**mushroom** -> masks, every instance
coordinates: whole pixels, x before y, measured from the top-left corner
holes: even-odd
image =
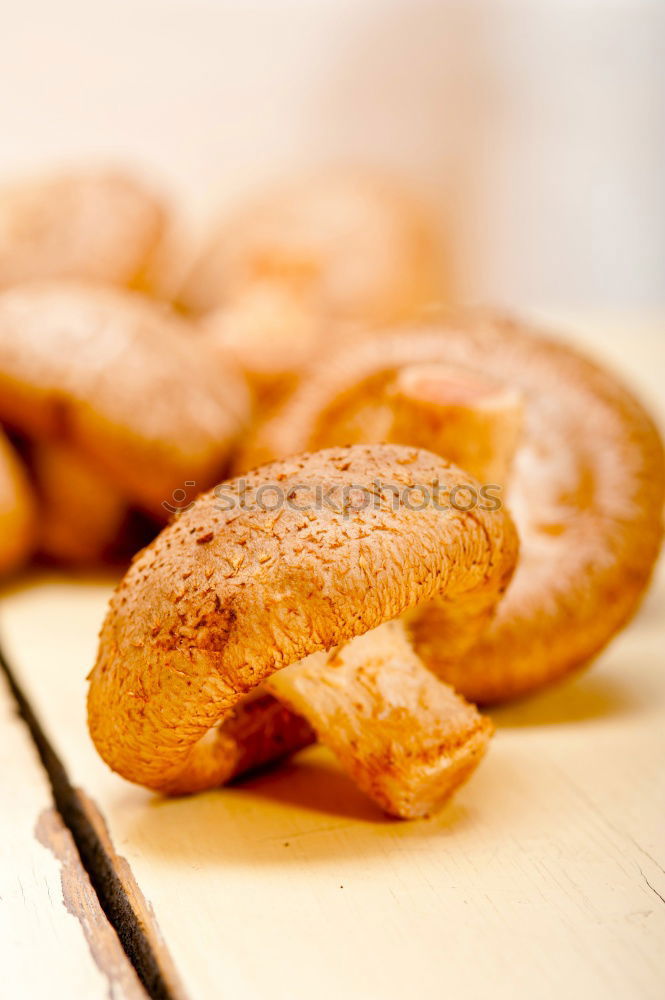
[[[44,491],[51,499],[71,473],[73,459],[88,466],[87,485],[97,506],[95,533],[104,538],[118,521],[118,497],[164,522],[174,496],[179,498],[178,506],[215,482],[224,470],[232,444],[244,425],[249,409],[249,397],[242,377],[230,366],[223,370],[200,344],[193,351],[191,326],[168,309],[132,292],[73,282],[35,282],[0,292],[0,420],[38,446],[37,473],[52,485]],[[107,500],[98,503],[99,493],[108,490]],[[43,447],[55,449],[46,460]],[[58,504],[59,519],[67,512]]]
[[[0,577],[7,575],[21,566],[27,559],[34,545],[35,539],[35,502],[26,473],[17,455],[0,428]]]
[[[476,766],[489,736],[489,724],[423,667],[397,627],[368,635],[412,607],[444,595],[461,630],[475,631],[481,608],[492,609],[505,589],[516,559],[516,535],[505,510],[459,512],[447,502],[453,483],[471,483],[468,476],[429,453],[392,444],[326,450],[266,466],[201,497],[138,556],[113,598],[101,633],[98,659],[89,679],[88,716],[91,735],[105,762],[128,779],[166,793],[190,792],[217,786],[238,770],[238,743],[223,726],[263,683],[279,685],[280,696],[298,705],[366,791],[396,815],[418,815],[435,807]],[[400,495],[430,497],[437,489],[443,502],[415,506],[395,502],[393,486]]]
[[[53,442],[36,441],[28,448],[30,469],[34,480],[40,508],[38,549],[42,554],[55,561],[72,565],[92,565],[107,561],[114,556],[122,536],[128,514],[126,497],[112,482],[92,468],[86,459],[69,446]]]
[[[223,223],[192,270],[180,297],[186,308],[200,314],[232,302],[255,282],[274,281],[314,299],[326,320],[357,320],[372,324],[408,316],[440,292],[440,261],[435,239],[423,209],[396,182],[381,176],[360,172],[327,170],[319,174],[297,178],[267,192]]]
[[[423,444],[469,471],[481,483],[473,484],[459,482],[453,487],[456,505],[470,511],[478,503],[500,504],[501,483],[505,482],[520,434],[523,406],[521,395],[493,380],[447,365],[421,364],[402,368],[379,399],[370,395],[362,406],[335,414],[338,437],[357,442],[371,435],[377,440]],[[303,748],[317,738],[331,746],[331,738],[320,718],[309,711],[300,694],[300,666],[289,668],[267,682],[262,697],[241,708],[223,726],[225,740],[236,742],[237,775]],[[405,615],[424,634],[435,632],[451,654],[460,657],[486,627],[495,608],[482,603],[474,618],[467,603],[462,610],[462,620],[457,619],[451,605],[445,601],[434,601]],[[348,686],[347,674],[352,668],[358,672],[356,683],[372,701],[372,684],[379,691],[385,690],[385,680],[370,666],[386,663],[386,650],[380,647],[363,662],[359,657],[334,657],[335,666],[343,665],[344,691]],[[362,730],[368,728],[361,699],[347,705],[347,730]],[[315,682],[326,685],[331,675],[327,664],[319,659],[309,665],[306,674],[310,686]],[[393,649],[389,662],[412,665],[417,658],[412,651],[405,656],[404,640],[393,634]],[[410,812],[427,802],[424,789],[415,788]],[[380,802],[387,811],[392,811],[384,795]],[[403,798],[398,808],[402,816],[406,806]],[[413,738],[407,733],[405,744],[411,746]]]
[[[213,238],[192,271],[179,299],[186,310],[203,315],[201,324],[209,345],[223,357],[230,353],[247,378],[262,406],[271,406],[293,388],[308,365],[322,353],[331,338],[341,344],[382,322],[415,314],[429,298],[441,296],[441,265],[436,240],[421,208],[394,181],[367,173],[331,170],[303,178],[269,192],[231,217]]]
[[[319,309],[308,295],[276,280],[260,280],[251,284],[227,303],[203,317],[200,324],[201,336],[207,346],[222,362],[229,357],[243,373],[262,407],[270,406],[295,388],[298,378],[321,350],[327,326]]]
[[[663,448],[657,431],[642,407],[617,378],[570,347],[505,319],[475,314],[460,321],[444,318],[401,328],[325,357],[275,417],[262,425],[235,470],[310,448],[386,438],[428,447],[451,457],[457,442],[476,438],[482,445],[477,458],[494,448],[500,462],[491,475],[504,475],[521,542],[520,565],[494,619],[473,647],[460,654],[451,647],[434,608],[410,622],[416,650],[435,673],[474,702],[497,702],[530,692],[589,662],[631,618],[646,587],[661,544],[664,485]],[[475,385],[465,403],[456,401],[445,368],[462,369]],[[445,432],[446,420],[463,414],[465,431],[456,437]],[[487,408],[487,379],[502,388]],[[452,404],[457,416],[446,415]]]
[[[117,171],[86,169],[66,171],[30,180],[7,183],[0,190],[0,289],[29,280],[57,278],[77,278],[127,286],[136,283],[147,267],[163,234],[166,222],[166,213],[161,201],[147,188],[130,176]]]

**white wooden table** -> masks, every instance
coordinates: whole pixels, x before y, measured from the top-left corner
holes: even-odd
[[[665,993],[665,572],[661,572],[637,620],[591,669],[544,694],[493,713],[499,730],[485,764],[445,811],[431,820],[403,823],[386,820],[349,784],[323,749],[310,749],[286,766],[236,787],[168,802],[124,782],[103,766],[87,737],[84,710],[85,681],[112,581],[30,576],[6,591],[0,602],[0,641],[32,716],[33,735],[15,715],[11,693],[0,687],[2,868],[0,890],[2,997],[139,997],[143,992],[115,934],[113,923],[155,995],[206,1000],[321,1000],[477,998],[658,999]],[[626,324],[622,336],[600,323],[588,325],[586,341],[621,368],[657,407],[663,370],[665,327]],[[104,916],[75,850],[71,835],[53,807],[51,788],[34,751],[33,736],[47,741],[63,769],[49,759],[63,816],[79,840],[111,922]]]

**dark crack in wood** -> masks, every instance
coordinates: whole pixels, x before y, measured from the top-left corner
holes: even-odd
[[[27,725],[49,779],[55,804],[65,824],[69,828],[83,865],[89,877],[103,911],[118,937],[139,978],[151,1000],[186,1000],[186,996],[149,904],[145,899],[125,859],[116,854],[100,812],[84,791],[73,786],[59,757],[0,648],[0,668],[5,674],[20,715]]]

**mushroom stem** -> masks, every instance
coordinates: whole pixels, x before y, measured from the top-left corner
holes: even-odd
[[[30,461],[40,501],[39,547],[42,553],[52,558],[76,564],[87,564],[101,561],[112,549],[119,537],[128,506],[123,494],[70,447],[56,442],[35,442],[30,451]]]
[[[491,733],[491,723],[447,685],[430,673],[413,649],[400,621],[391,621],[324,654],[316,653],[272,675],[264,686],[283,703],[310,723],[321,742],[331,749],[355,783],[387,813],[400,818],[417,818],[434,812],[473,771],[485,752]]]
[[[307,720],[294,712],[262,687],[237,704],[231,716],[214,731],[219,750],[224,748],[228,764],[226,776],[220,778],[221,783],[289,756],[315,742],[318,736]],[[304,663],[319,655],[326,659],[325,654],[311,654]]]
[[[427,449],[462,467],[481,483],[502,485],[507,482],[513,458],[519,442],[523,417],[523,402],[519,392],[477,374],[447,365],[431,363],[406,366],[400,369],[388,392],[393,417],[388,437],[390,441]]]

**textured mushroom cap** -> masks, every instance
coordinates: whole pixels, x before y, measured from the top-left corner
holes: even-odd
[[[34,544],[36,531],[34,498],[27,477],[18,457],[0,428],[0,578],[19,567],[27,558]]]
[[[160,240],[165,224],[165,210],[154,194],[130,176],[106,170],[81,170],[6,185],[0,189],[0,288],[30,280],[52,278],[82,278],[123,285],[131,283],[144,268]]]
[[[61,442],[80,452],[134,503],[163,516],[162,503],[187,482],[196,481],[199,491],[213,483],[223,470],[231,446],[249,411],[249,397],[242,377],[230,367],[225,373],[199,342],[194,348],[191,326],[164,307],[137,294],[116,289],[64,281],[26,284],[0,293],[0,419],[30,437]]]
[[[446,504],[453,485],[473,482],[453,466],[429,453],[391,445],[326,450],[264,467],[245,477],[244,504],[237,503],[243,480],[232,481],[200,498],[138,556],[113,598],[102,632],[97,663],[92,673],[88,700],[90,732],[103,759],[128,779],[165,791],[192,791],[218,784],[229,775],[223,740],[201,740],[205,733],[227,716],[241,697],[278,669],[365,632],[440,594],[462,618],[460,606],[468,604],[474,617],[482,603],[492,607],[505,588],[516,559],[516,535],[506,511],[461,512]],[[415,502],[395,504],[393,490],[380,490],[377,481],[407,491],[408,498],[439,487],[439,502],[414,511]]]
[[[441,320],[385,334],[330,356],[316,366],[281,412],[261,428],[237,468],[309,449],[381,439],[390,425],[390,394],[401,369],[420,364],[454,365],[504,383],[520,392],[524,406],[524,423],[509,482],[509,498],[521,541],[520,562],[511,586],[484,638],[466,655],[452,658],[447,636],[440,634],[432,614],[413,626],[417,651],[436,672],[474,702],[500,700],[527,692],[590,660],[631,617],[646,586],[661,543],[664,487],[663,450],[659,435],[644,409],[616,378],[569,347],[502,318],[478,316],[459,322]]]
[[[324,314],[337,319],[360,319],[372,322],[399,318],[408,315],[438,293],[439,265],[437,244],[422,210],[399,185],[383,177],[363,173],[327,171],[314,176],[298,178],[264,195],[223,224],[191,273],[181,296],[184,305],[197,312],[206,312],[229,298],[238,288],[257,280],[275,279],[316,294]]]

